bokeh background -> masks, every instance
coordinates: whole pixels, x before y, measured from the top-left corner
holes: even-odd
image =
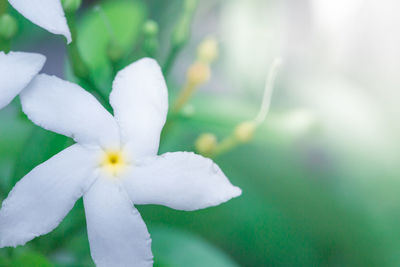
[[[162,137],[160,153],[170,151],[195,150],[195,142],[202,133],[213,133],[220,141],[229,136],[238,124],[254,117],[260,108],[265,80],[274,58],[279,57],[283,59],[271,100],[271,112],[250,141],[235,146],[214,158],[232,182],[243,189],[243,195],[220,206],[194,212],[181,212],[158,206],[138,206],[152,236],[156,266],[400,266],[400,145],[398,139],[400,132],[400,72],[400,18],[398,14],[400,2],[393,0],[374,1],[370,0],[201,0],[191,13],[184,8],[191,1],[177,0],[131,0],[85,1],[77,15],[78,37],[76,41],[83,58],[91,68],[91,74],[97,85],[106,93],[110,92],[113,71],[108,55],[111,35],[124,52],[133,51],[131,60],[143,56],[143,25],[150,19],[158,23],[157,52],[152,55],[163,65],[171,52],[174,31],[183,18],[188,37],[166,77],[170,92],[170,104],[174,102],[185,82],[187,70],[196,59],[197,46],[210,35],[218,42],[218,58],[211,64],[211,79],[199,87],[180,113],[170,118],[173,123]],[[21,114],[19,102],[15,100],[12,105],[0,111],[0,200],[4,199],[14,184],[35,166],[71,144],[71,140],[36,127]],[[55,231],[16,249],[0,249],[0,266],[93,266],[88,245],[83,205],[81,200]],[[19,24],[19,32],[11,49],[44,53],[48,59],[43,72],[75,81],[69,62],[64,38],[45,32],[11,10]]]

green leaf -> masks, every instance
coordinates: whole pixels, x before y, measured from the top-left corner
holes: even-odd
[[[123,0],[115,0],[101,3],[100,7],[95,7],[86,13],[83,18],[78,27],[78,48],[81,53],[83,59],[88,65],[91,71],[91,75],[96,84],[101,88],[107,92],[111,89],[112,73],[112,66],[108,58],[108,50],[113,43],[121,50],[122,54],[127,54],[133,50],[141,32],[142,25],[147,17],[147,12],[146,7],[141,1]]]
[[[6,258],[5,256],[0,255],[0,266],[7,267],[11,266],[10,265],[9,262]]]
[[[15,104],[16,102],[15,100],[14,103],[8,106],[0,111],[0,178],[0,199],[7,195],[10,183],[11,175],[13,171],[14,167],[14,163],[23,147],[25,141],[29,135],[29,131],[31,130],[31,126],[27,122],[26,120],[21,120],[17,109]]]
[[[237,267],[238,265],[226,255],[223,251],[207,242],[199,237],[191,233],[173,228],[162,226],[154,226],[149,228],[153,239],[152,246],[155,262],[154,266],[159,267],[184,267],[188,266],[195,267],[211,266],[228,267]]]
[[[24,266],[35,267],[53,267],[53,263],[52,265],[43,255],[33,252],[25,252],[14,259],[10,265],[10,267],[20,267]]]
[[[36,166],[42,163],[65,148],[66,148],[69,142],[69,138],[43,129],[37,126],[33,126],[31,135],[28,138],[24,147],[20,154],[16,162],[14,174],[11,182],[12,186],[20,179]]]

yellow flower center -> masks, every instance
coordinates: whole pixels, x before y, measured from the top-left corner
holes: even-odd
[[[105,152],[101,160],[101,167],[109,174],[113,176],[117,176],[121,174],[123,172],[127,165],[126,159],[122,151],[116,150],[112,150],[114,151],[105,151]]]

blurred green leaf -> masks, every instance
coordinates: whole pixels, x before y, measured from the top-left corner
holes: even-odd
[[[53,267],[53,263],[52,265],[43,255],[33,252],[26,252],[22,254],[13,259],[12,263],[11,261],[10,267],[23,267],[27,266],[32,267]]]
[[[18,101],[14,101],[14,103],[5,108],[0,111],[0,178],[0,198],[5,197],[8,192],[12,172],[14,171],[14,165],[15,161],[19,155],[19,153],[22,149],[31,129],[31,125],[21,118],[15,104]]]
[[[0,255],[0,266],[7,267],[11,266],[10,265],[9,261],[3,256]]]
[[[174,228],[162,226],[152,226],[150,230],[152,237],[152,246],[155,262],[154,266],[161,267],[184,267],[188,266],[195,267],[211,266],[226,267],[237,267],[238,265],[234,262],[218,248],[206,242],[206,241],[195,235],[186,231],[179,230]]]
[[[25,145],[20,153],[20,155],[16,161],[15,170],[11,183],[13,185],[36,166],[42,163],[68,146],[69,139],[67,137],[48,131],[36,126],[33,126],[31,135],[28,138]]]
[[[104,1],[98,6],[93,8],[84,15],[82,20],[78,25],[78,47],[82,55],[83,59],[88,65],[91,70],[92,77],[96,84],[100,88],[106,93],[111,89],[111,84],[113,72],[111,63],[108,58],[108,51],[111,45],[117,45],[122,54],[127,54],[133,50],[141,32],[142,26],[147,17],[147,12],[146,7],[141,1],[115,0],[113,1]]]

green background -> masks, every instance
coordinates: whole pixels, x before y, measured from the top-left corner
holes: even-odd
[[[278,80],[268,119],[257,130],[253,139],[248,143],[239,145],[214,159],[233,183],[243,189],[243,195],[219,206],[193,212],[176,211],[165,207],[151,205],[138,207],[152,235],[155,266],[377,266],[398,266],[400,262],[399,197],[400,169],[395,160],[396,146],[389,146],[389,150],[373,149],[367,152],[349,140],[332,138],[322,119],[318,118],[304,131],[296,132],[287,127],[289,115],[293,108],[285,93],[290,83],[284,69]],[[111,35],[92,3],[86,2],[78,14],[78,48],[90,69],[90,75],[102,92],[107,95],[111,89],[114,70],[107,54],[112,34],[126,58],[119,68],[144,55],[142,25],[148,18],[158,22],[160,32],[157,38],[160,49],[155,57],[162,64],[166,60],[171,42],[171,35],[182,14],[183,1],[102,1],[101,6],[108,18],[112,31]],[[254,116],[259,108],[262,91],[262,83],[239,76],[242,90],[217,90],[222,86],[229,87],[229,83],[216,84],[212,82],[228,71],[223,62],[228,60],[224,49],[227,44],[221,42],[220,57],[215,64],[211,83],[202,87],[189,102],[194,113],[172,116],[173,124],[161,139],[160,153],[171,151],[192,151],[197,137],[204,132],[214,133],[220,140],[231,134],[237,124]],[[48,132],[33,125],[21,112],[17,98],[13,104],[0,111],[0,200],[4,199],[14,184],[33,168],[72,143],[68,138]],[[7,248],[0,249],[0,266],[92,266],[82,203],[81,199],[56,230],[15,249]],[[33,25],[12,10],[19,22],[20,32],[13,45],[14,49],[37,47],[52,39],[62,44],[62,37],[56,37]],[[170,92],[170,104],[174,101],[185,76],[184,72],[195,57],[195,51],[198,41],[190,39],[178,58],[178,65],[167,78]],[[201,25],[203,12],[217,12],[222,6],[229,6],[231,1],[219,1],[214,5],[200,1],[195,25]],[[77,82],[71,71],[69,62],[58,62],[66,71],[61,75]],[[197,28],[186,25],[195,38]]]

